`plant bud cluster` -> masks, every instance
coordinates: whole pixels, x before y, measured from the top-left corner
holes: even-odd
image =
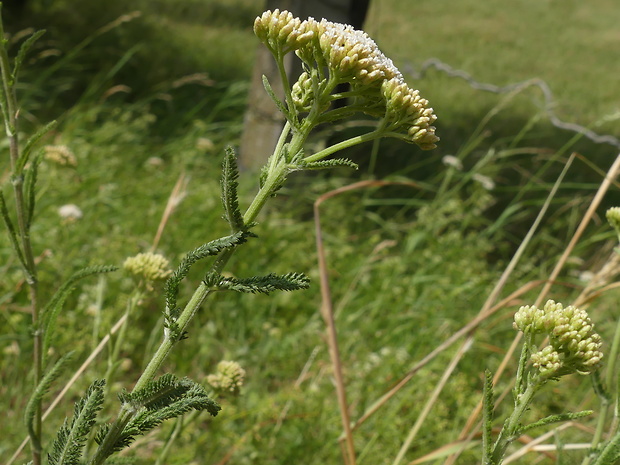
[[[123,264],[123,268],[130,273],[135,275],[148,281],[153,281],[162,280],[168,278],[172,272],[169,268],[169,263],[167,259],[161,255],[150,252],[140,253],[133,257],[128,257]]]
[[[331,76],[337,78],[338,82],[349,82],[356,93],[372,106],[371,115],[387,117],[393,130],[407,133],[406,141],[415,143],[425,150],[435,148],[438,138],[432,125],[436,118],[428,101],[420,97],[418,91],[409,88],[400,72],[390,59],[381,52],[374,41],[364,32],[355,29],[351,26],[325,20],[317,21],[312,18],[302,21],[289,12],[277,10],[265,12],[255,20],[254,27],[255,35],[278,57],[294,50],[306,65],[306,71],[292,87],[293,104],[301,111],[307,111],[316,97],[316,90],[310,74],[314,68],[321,74],[323,66],[327,68]],[[383,111],[377,111],[374,104],[381,100]]]
[[[585,374],[593,372],[600,364],[603,354],[600,350],[602,344],[600,336],[594,331],[594,326],[586,312],[573,306],[564,307],[559,303],[549,300],[542,310],[534,306],[523,306],[516,313],[514,319],[514,327],[522,332],[532,334],[544,334],[549,337],[549,345],[531,355],[531,361],[543,377],[554,378],[574,372]]]

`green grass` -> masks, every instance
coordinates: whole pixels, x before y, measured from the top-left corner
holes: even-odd
[[[176,265],[187,250],[227,232],[219,210],[219,166],[225,144],[238,142],[255,41],[250,24],[261,7],[254,1],[112,2],[103,3],[59,1],[34,3],[37,13],[23,23],[50,29],[39,52],[54,46],[61,50],[59,57],[40,58],[26,68],[23,87],[26,127],[57,117],[61,126],[48,142],[68,145],[78,158],[78,168],[62,168],[45,161],[40,174],[39,208],[33,233],[36,253],[40,254],[44,297],[79,267],[94,264],[115,264],[150,247],[171,189],[182,171],[189,177],[186,194],[168,223],[158,249]],[[432,71],[416,84],[436,109],[442,146],[430,155],[401,144],[381,143],[376,175],[419,182],[421,188],[393,187],[352,192],[327,202],[323,208],[323,224],[351,411],[354,419],[429,351],[475,316],[545,198],[566,156],[558,157],[545,172],[545,164],[572,136],[539,123],[520,141],[516,136],[539,111],[540,93],[527,90],[491,123],[483,140],[465,144],[483,117],[503,97],[482,94],[455,80]],[[263,296],[219,295],[208,303],[192,325],[189,336],[166,364],[170,371],[202,381],[220,359],[237,359],[249,373],[242,397],[223,401],[224,412],[214,420],[201,417],[180,438],[168,463],[282,463],[342,463],[336,439],[341,431],[322,319],[311,207],[318,195],[349,182],[355,174],[339,172],[333,176],[299,175],[274,201],[256,228],[261,240],[251,241],[228,267],[236,276],[273,272],[304,271],[314,282],[304,293]],[[367,29],[398,66],[436,57],[482,81],[502,85],[538,76],[549,83],[558,101],[557,113],[564,119],[589,126],[617,109],[619,52],[613,50],[615,3],[599,0],[593,5],[528,1],[512,12],[499,3],[386,1],[373,3]],[[0,409],[6,416],[0,429],[0,456],[9,457],[24,435],[20,417],[31,382],[26,375],[31,348],[25,289],[5,236],[0,238],[0,400]],[[481,394],[483,369],[495,369],[512,339],[511,317],[516,301],[484,325],[406,458],[411,460],[454,440]],[[69,371],[75,370],[123,312],[133,282],[120,272],[80,286],[60,317],[55,351],[78,350]],[[578,160],[571,179],[556,198],[550,215],[503,295],[532,280],[547,278],[600,181],[600,173]],[[355,434],[361,463],[390,463],[453,353],[444,353]],[[161,316],[162,300],[156,291],[136,314],[120,355],[126,362],[111,384],[113,392],[132,384],[159,337],[153,329]],[[568,302],[580,285],[578,272],[599,266],[613,234],[600,221],[589,230],[553,297]],[[587,380],[569,380],[570,389],[554,391],[536,414],[552,413],[565,404],[580,409]],[[608,292],[591,308],[605,338],[610,341],[617,291]],[[122,14],[142,8],[142,16],[97,37],[74,57],[69,53],[90,34]],[[153,463],[170,424],[131,451],[143,463]],[[584,143],[577,146],[604,171],[615,151]],[[71,392],[71,400],[107,368],[105,351]],[[75,202],[85,212],[82,220],[68,224],[58,219],[58,206]],[[461,153],[467,170],[451,174],[439,159],[446,153]],[[468,169],[493,177],[498,187],[490,194],[469,178]],[[205,71],[212,82],[174,87],[175,79]],[[255,177],[242,173],[242,197],[247,203],[256,188]],[[201,277],[199,265],[181,291],[185,300]],[[68,400],[53,414],[52,424],[57,426],[72,409]],[[131,92],[104,97],[109,87],[126,84]],[[366,170],[370,146],[354,154]],[[598,128],[619,136],[617,121]],[[57,60],[65,60],[52,75],[40,77]],[[475,448],[461,461],[472,464],[478,455]],[[522,300],[530,304],[537,293],[530,291]],[[8,170],[2,161],[0,179]]]

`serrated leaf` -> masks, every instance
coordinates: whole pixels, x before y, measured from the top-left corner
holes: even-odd
[[[322,160],[314,162],[299,163],[298,165],[299,169],[307,169],[312,170],[325,169],[342,166],[352,168],[356,170],[359,169],[359,166],[351,160],[343,158],[333,159]]]
[[[166,301],[166,314],[170,316],[176,311],[178,288],[181,282],[187,275],[192,265],[204,258],[217,255],[223,251],[237,246],[247,241],[247,238],[254,234],[244,230],[222,238],[204,244],[190,252],[184,257],[179,266],[173,273],[166,283],[165,289]]]
[[[243,218],[239,207],[238,196],[238,181],[239,173],[234,150],[227,146],[223,164],[223,170],[221,184],[221,192],[222,202],[225,213],[225,218],[231,227],[233,232],[240,231],[245,229]]]
[[[263,74],[262,79],[263,85],[266,91],[277,107],[290,122],[290,115],[288,110],[281,100],[277,97],[271,86],[267,77]]]
[[[289,291],[304,289],[308,289],[310,281],[308,277],[301,273],[289,273],[282,275],[278,275],[271,273],[270,275],[241,279],[226,277],[221,277],[217,283],[213,283],[218,289],[225,290],[232,290],[237,292],[252,293],[259,293],[268,294],[276,290]]]
[[[585,411],[573,413],[571,412],[560,414],[550,415],[544,418],[523,427],[518,431],[522,434],[532,429],[539,427],[544,426],[555,423],[562,422],[570,421],[582,418],[593,414],[593,411],[589,410]]]
[[[97,413],[101,410],[104,398],[104,392],[105,380],[95,380],[88,389],[84,397],[79,400],[75,405],[73,418],[70,423],[66,420],[58,432],[57,437],[52,446],[52,451],[49,456],[49,465],[77,465],[81,464],[82,450],[92,430],[96,420]]]
[[[23,252],[19,244],[17,233],[14,226],[9,214],[8,210],[2,190],[0,188],[0,214],[4,221],[11,244],[26,275],[29,279],[33,278],[29,271],[24,257]]]
[[[493,447],[492,434],[492,428],[494,404],[493,381],[493,377],[490,371],[486,370],[485,373],[485,380],[483,392],[483,400],[482,404],[483,414],[482,437],[483,455],[483,459],[482,463],[487,463],[491,456]]]
[[[35,145],[43,136],[56,127],[57,123],[56,121],[52,121],[41,128],[33,135],[29,138],[24,147],[16,164],[15,171],[18,174],[22,172],[24,167],[26,164]]]
[[[37,407],[51,387],[52,383],[59,377],[62,369],[70,359],[73,353],[74,352],[69,352],[69,353],[60,358],[52,367],[50,370],[45,373],[29,399],[24,412],[24,420],[26,425],[32,442],[40,447],[40,439],[35,432],[34,423]]]
[[[169,396],[164,404],[154,405],[150,408],[142,407],[127,424],[115,442],[112,451],[119,451],[128,446],[134,441],[136,436],[144,434],[158,426],[164,421],[186,413],[193,410],[199,411],[206,410],[213,416],[217,415],[221,408],[217,403],[210,398],[203,387],[188,378],[176,381],[185,387],[184,391],[177,396]],[[106,427],[97,434],[96,441],[100,444],[110,428]],[[147,398],[147,392],[142,393],[132,393],[128,395],[132,403],[136,400],[133,396]],[[174,378],[167,377],[165,382],[166,386]]]
[[[14,61],[14,66],[12,74],[12,84],[16,83],[19,70],[25,58],[27,53],[35,42],[47,31],[43,30],[40,30],[35,32],[23,42]]]
[[[26,208],[27,212],[26,217],[26,230],[30,230],[33,220],[36,201],[36,185],[39,166],[43,156],[43,152],[40,152],[33,161],[29,169],[25,170],[24,188],[27,201]]]
[[[122,403],[131,403],[135,409],[143,407],[149,409],[155,409],[162,408],[170,404],[174,400],[184,395],[193,386],[194,382],[188,379],[179,380],[175,375],[168,373],[155,380],[147,383],[146,387],[131,393],[123,392],[118,395]]]
[[[118,269],[117,266],[91,266],[78,271],[71,276],[55,293],[43,311],[41,317],[43,322],[42,327],[44,334],[44,354],[50,344],[54,333],[56,320],[59,313],[62,308],[65,301],[74,289],[74,285],[80,280],[86,277],[98,274],[112,272]]]

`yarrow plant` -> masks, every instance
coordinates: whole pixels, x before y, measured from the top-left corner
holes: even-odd
[[[94,267],[77,272],[44,307],[39,301],[37,269],[30,240],[30,232],[36,197],[37,166],[44,157],[74,166],[70,151],[50,146],[35,156],[34,146],[55,124],[49,124],[23,145],[19,139],[16,88],[19,68],[29,48],[43,33],[37,33],[25,41],[11,65],[4,40],[0,45],[2,87],[0,102],[10,148],[11,182],[13,187],[15,211],[11,214],[4,196],[0,190],[0,210],[11,242],[29,284],[34,333],[34,391],[25,415],[32,451],[32,464],[39,465],[44,462],[54,465],[101,464],[164,421],[191,412],[206,411],[215,417],[221,408],[200,384],[186,378],[180,379],[169,373],[159,376],[162,366],[175,345],[185,338],[191,321],[211,293],[228,290],[250,293],[268,293],[279,290],[290,291],[307,288],[309,280],[301,273],[273,274],[234,279],[222,272],[238,247],[253,237],[258,215],[268,200],[279,190],[290,173],[299,170],[328,168],[334,166],[356,166],[351,160],[327,158],[345,148],[379,138],[390,137],[416,144],[423,150],[433,149],[438,139],[433,124],[436,118],[427,101],[407,85],[398,69],[377,47],[367,34],[346,25],[310,18],[303,21],[286,11],[266,11],[254,22],[254,32],[274,55],[284,87],[284,101],[278,98],[265,78],[265,88],[287,120],[275,149],[260,176],[260,189],[245,211],[241,211],[237,194],[238,171],[234,151],[228,148],[224,157],[221,190],[224,217],[230,228],[230,234],[206,243],[189,252],[174,271],[169,271],[167,259],[153,253],[140,254],[125,261],[124,270],[137,276],[148,292],[152,290],[150,282],[166,278],[162,341],[131,390],[119,394],[120,408],[113,420],[99,425],[98,415],[106,396],[105,379],[95,380],[75,406],[73,419],[66,421],[51,444],[45,442],[42,425],[42,399],[58,375],[67,357],[62,358],[47,372],[42,368],[48,364],[46,349],[54,330],[54,320],[76,280],[93,274],[112,271],[116,267]],[[319,124],[340,120],[360,112],[380,119],[375,129],[314,153],[305,153],[304,146],[311,131]],[[206,379],[215,392],[237,393],[244,379],[245,371],[235,362],[221,362],[215,374]],[[212,259],[202,281],[184,305],[179,303],[179,285],[196,263],[207,258]],[[302,62],[304,71],[292,86],[285,71],[284,56],[294,52]],[[139,305],[143,290],[137,289],[127,307],[127,314]],[[84,457],[84,448],[93,433],[97,447],[89,457]],[[344,98],[347,104],[336,109],[332,104]],[[347,83],[350,90],[337,92],[338,85]],[[0,26],[0,38],[5,35]]]
[[[485,387],[485,424],[483,454],[483,464],[498,465],[502,462],[508,446],[523,433],[533,428],[557,422],[570,420],[590,415],[591,411],[553,415],[527,425],[521,423],[524,415],[531,405],[535,394],[547,383],[573,373],[584,375],[590,374],[599,368],[603,355],[600,349],[602,344],[600,336],[594,331],[594,326],[586,312],[573,306],[564,306],[549,299],[542,309],[535,306],[522,306],[514,316],[514,328],[523,333],[524,339],[513,392],[514,410],[506,420],[496,441],[491,442],[491,422],[493,406],[492,383],[489,373]],[[539,340],[549,341],[542,349],[537,346]]]

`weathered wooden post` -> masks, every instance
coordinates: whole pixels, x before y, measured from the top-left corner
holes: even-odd
[[[264,47],[259,47],[257,51],[252,79],[248,99],[248,104],[244,119],[244,124],[239,153],[240,164],[243,169],[254,170],[259,169],[265,162],[274,149],[284,123],[282,115],[266,93],[263,87],[262,78],[263,74],[267,77],[276,95],[283,99],[283,91],[276,65],[269,51]],[[350,24],[357,28],[361,28],[364,19],[368,8],[369,0],[267,0],[266,9],[272,9],[288,10],[302,19],[311,16],[317,19],[325,18],[331,21]],[[292,55],[287,55],[287,69],[289,76],[293,76],[291,83],[301,72],[301,66],[297,64]]]

